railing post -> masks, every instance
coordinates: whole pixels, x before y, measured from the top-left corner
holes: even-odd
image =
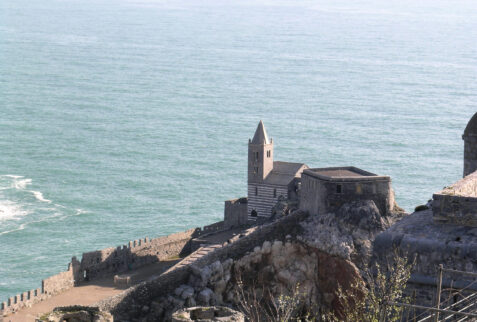
[[[416,309],[417,308],[413,308],[413,317],[412,321],[415,322],[417,322]],[[413,300],[414,304],[416,303],[417,293],[415,289],[413,291]]]
[[[444,265],[440,264],[438,270],[438,278],[437,293],[436,308],[439,310],[440,308],[441,294],[442,288],[443,270],[443,266]],[[438,322],[439,318],[439,311],[435,311],[437,312],[435,314],[434,322]]]

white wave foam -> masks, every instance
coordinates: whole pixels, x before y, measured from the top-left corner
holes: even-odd
[[[23,178],[23,176],[13,175],[0,175],[0,177],[4,177],[16,179],[21,178]]]
[[[12,219],[17,219],[24,216],[28,214],[28,211],[24,210],[21,206],[11,201],[7,200],[0,200],[0,221],[2,221]]]
[[[42,193],[38,191],[30,191],[35,197],[38,201],[49,203],[51,203],[51,200],[46,199],[44,198]]]
[[[30,179],[22,179],[20,180],[15,180],[12,184],[13,187],[19,190],[23,190],[27,187],[26,186],[31,184],[32,180]]]
[[[88,211],[78,208],[77,210],[76,208],[76,212],[75,215],[79,215],[83,214],[88,213]]]
[[[0,232],[0,235],[2,235],[10,233],[17,231],[23,230],[26,226],[26,224],[21,224],[20,226],[14,229],[2,232]]]
[[[39,220],[35,220],[30,222],[20,224],[19,226],[13,229],[1,232],[0,231],[0,235],[2,235],[14,232],[19,231],[24,229],[29,225],[37,223],[52,221],[52,219],[54,219],[60,217],[59,219],[62,220],[63,218],[61,213],[54,213],[53,215],[49,216],[46,217]]]

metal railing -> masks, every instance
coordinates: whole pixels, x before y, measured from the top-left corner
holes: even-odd
[[[437,322],[450,320],[459,322],[466,321],[477,321],[477,292],[471,288],[477,283],[477,279],[468,282],[466,286],[460,288],[456,288],[452,286],[448,289],[442,289],[444,273],[464,275],[477,278],[477,273],[462,271],[451,269],[445,269],[442,264],[438,266],[437,283],[435,302],[435,307],[393,302],[389,304],[406,308],[409,310],[414,310],[414,317],[410,319],[406,318],[404,321],[422,322],[429,321]],[[449,297],[442,302],[442,295],[444,291],[449,292]],[[448,305],[453,297],[455,303]],[[416,310],[422,311],[416,316]],[[462,299],[455,300],[459,295]],[[468,292],[474,292],[470,294],[465,294]]]

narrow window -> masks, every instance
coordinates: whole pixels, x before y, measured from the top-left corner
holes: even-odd
[[[275,188],[273,192],[273,197],[276,198],[277,196],[277,189]]]
[[[342,193],[342,185],[340,184],[339,183],[336,187],[336,192],[340,194]]]
[[[256,185],[255,190],[255,196],[258,196],[258,188]]]
[[[259,152],[254,152],[255,156],[255,161],[258,161],[259,157]]]
[[[254,174],[257,174],[258,172],[258,167],[254,167]]]

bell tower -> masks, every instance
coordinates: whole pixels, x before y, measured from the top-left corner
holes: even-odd
[[[273,169],[273,140],[269,139],[263,123],[264,122],[260,121],[254,135],[253,139],[249,139],[248,150],[248,183],[251,184],[255,183],[258,184],[262,183],[267,176]]]
[[[466,128],[462,137],[464,141],[464,177],[476,171],[477,169],[477,113],[475,113],[469,122]]]

